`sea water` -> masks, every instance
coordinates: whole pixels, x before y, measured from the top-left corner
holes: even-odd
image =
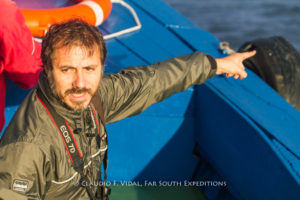
[[[188,18],[201,29],[209,31],[221,41],[228,41],[233,49],[236,50],[245,42],[254,40],[260,38],[266,38],[272,36],[282,36],[290,42],[300,53],[300,0],[183,0],[162,0]]]

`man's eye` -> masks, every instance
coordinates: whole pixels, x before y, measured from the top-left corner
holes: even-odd
[[[64,72],[68,72],[72,70],[69,68],[64,68],[60,71]]]
[[[90,67],[86,68],[87,71],[94,71],[94,68]]]

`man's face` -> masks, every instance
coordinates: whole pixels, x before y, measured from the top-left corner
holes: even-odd
[[[97,47],[95,47],[92,55],[89,55],[87,49],[77,46],[73,46],[69,48],[65,47],[58,48],[54,52],[54,57],[52,63],[53,63],[52,70],[47,73],[51,73],[49,82],[55,95],[64,103],[70,108],[76,110],[81,110],[87,107],[98,88],[100,82],[102,71],[102,67],[100,59],[100,53]]]

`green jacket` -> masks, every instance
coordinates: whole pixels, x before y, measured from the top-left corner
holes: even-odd
[[[20,106],[10,123],[1,139],[0,148],[0,199],[54,199],[88,199],[85,188],[78,186],[80,175],[73,169],[62,139],[47,112],[37,97],[35,87]],[[206,80],[214,75],[216,71],[216,63],[213,58],[205,54],[195,52],[195,53],[174,58],[148,66],[130,67],[115,74],[104,74],[97,92],[102,101],[106,123],[114,122],[141,112],[151,105],[164,99],[177,92],[183,91],[192,85],[201,84]],[[82,111],[74,111],[67,108],[53,96],[49,87],[45,73],[41,72],[38,86],[59,115],[66,119],[72,130],[79,133],[74,136],[84,159],[85,171],[91,182],[96,181],[97,172],[107,147],[105,140],[101,140],[100,149],[97,145],[95,137],[87,137],[87,133],[95,132],[95,128],[88,120],[90,112],[95,109],[92,104]],[[97,114],[96,121],[102,137],[105,133],[105,129]]]

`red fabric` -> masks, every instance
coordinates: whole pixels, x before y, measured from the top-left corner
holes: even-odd
[[[38,77],[41,70],[42,70],[41,65],[40,55],[41,47],[38,42],[33,41],[31,34],[28,28],[26,27],[24,18],[21,13],[17,6],[13,1],[9,0],[0,0],[0,132],[4,125],[5,92],[5,76],[15,82],[16,84],[25,89],[28,89],[34,86],[38,81]]]

